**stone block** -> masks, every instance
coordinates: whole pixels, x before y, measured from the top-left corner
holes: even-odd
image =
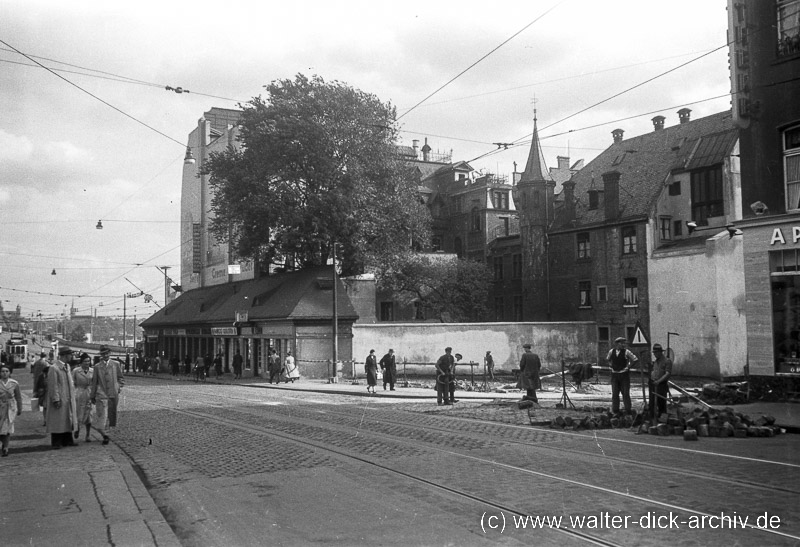
[[[683,435],[685,430],[683,426],[675,426],[674,429],[674,434],[677,435]]]
[[[517,404],[519,410],[523,410],[525,409],[532,408],[534,405],[533,401],[525,400],[523,401],[519,401]]]
[[[684,440],[689,441],[697,441],[698,439],[698,432],[694,429],[686,429],[683,433]]]
[[[650,426],[648,429],[648,433],[651,435],[658,435],[657,426]]]
[[[656,427],[658,435],[664,436],[668,436],[669,434],[669,427],[666,423],[662,423],[657,426]]]
[[[697,433],[699,437],[708,437],[709,435],[709,426],[706,424],[700,424],[697,429]]]
[[[747,436],[747,429],[745,428],[738,428],[734,429],[734,436],[737,438],[746,438]]]

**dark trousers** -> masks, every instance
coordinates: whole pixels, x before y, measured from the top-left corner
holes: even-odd
[[[611,380],[612,402],[612,413],[618,413],[620,409],[620,393],[621,393],[626,414],[631,412],[630,385],[630,375],[629,371],[624,373],[611,373]]]
[[[272,384],[274,379],[276,383],[280,383],[280,370],[276,370],[272,369],[269,372],[269,378],[270,384]]]
[[[526,391],[526,395],[527,399],[538,403],[538,398],[536,394],[536,390],[533,388],[528,388]]]
[[[51,446],[56,447],[66,446],[70,446],[74,445],[73,432],[65,432],[63,433],[51,433]]]
[[[650,415],[656,420],[660,415],[666,412],[667,405],[668,383],[664,382],[656,384],[651,380],[648,381],[649,389],[649,407]]]
[[[385,391],[387,383],[393,391],[394,388],[395,380],[395,374],[388,369],[383,369],[383,386]]]
[[[437,404],[447,403],[451,403],[454,401],[455,383],[454,379],[450,376],[441,376],[437,376]]]

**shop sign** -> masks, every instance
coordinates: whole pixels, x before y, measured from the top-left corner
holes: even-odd
[[[238,335],[238,331],[237,327],[211,327],[211,334],[215,336],[234,336]]]
[[[770,241],[770,245],[775,245],[776,243],[785,244],[787,243],[787,239],[780,227],[774,228],[772,236]],[[792,243],[798,243],[800,240],[800,226],[793,226],[791,229],[791,236],[790,238]]]
[[[261,334],[262,332],[262,328],[257,326],[252,326],[248,327],[242,327],[241,330],[241,334],[244,335],[250,335]]]
[[[147,340],[149,343],[153,343],[158,342],[158,336],[150,335],[147,336]]]

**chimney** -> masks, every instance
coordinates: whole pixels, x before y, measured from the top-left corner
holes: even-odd
[[[664,124],[665,118],[664,116],[659,115],[652,118],[653,125],[654,127],[654,131],[658,131],[663,129],[664,128]]]
[[[624,130],[619,128],[612,131],[612,135],[613,137],[614,143],[618,143],[622,142],[623,138]]]
[[[613,171],[602,174],[604,189],[604,198],[605,216],[606,220],[616,219],[619,215],[619,187],[620,173],[617,171]]]
[[[564,194],[564,204],[565,220],[568,222],[574,220],[576,215],[574,190],[576,183],[571,179],[570,179],[562,183],[562,186]]]
[[[690,117],[691,109],[687,108],[683,108],[678,111],[677,112],[679,116],[679,120],[681,124],[686,123],[690,121]]]
[[[412,142],[412,147],[414,151],[415,157],[415,158],[418,157],[419,140],[417,139],[413,139]]]
[[[428,145],[427,140],[427,136],[425,139],[425,143],[422,148],[423,157],[423,161],[427,162],[428,160],[429,162],[429,154],[432,148]]]
[[[570,158],[566,156],[557,156],[558,169],[569,169],[570,165],[569,166]]]

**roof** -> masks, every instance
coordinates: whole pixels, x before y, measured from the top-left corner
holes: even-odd
[[[235,319],[237,311],[248,311],[248,321],[305,320],[332,320],[332,267],[316,267],[249,280],[204,287],[188,291],[141,323],[144,328],[153,328],[161,326],[229,324]],[[337,305],[338,317],[343,320],[357,320],[358,316],[341,281],[338,280]]]
[[[619,204],[621,213],[619,219],[649,217],[653,207],[671,173],[720,164],[732,151],[738,139],[738,133],[729,110],[658,130],[613,144],[573,176],[576,203],[574,223],[570,223],[562,208],[556,212],[554,227],[571,227],[605,222],[605,211],[602,206],[593,210],[588,209],[588,191],[593,190],[604,191],[602,174],[615,171],[619,173]]]

